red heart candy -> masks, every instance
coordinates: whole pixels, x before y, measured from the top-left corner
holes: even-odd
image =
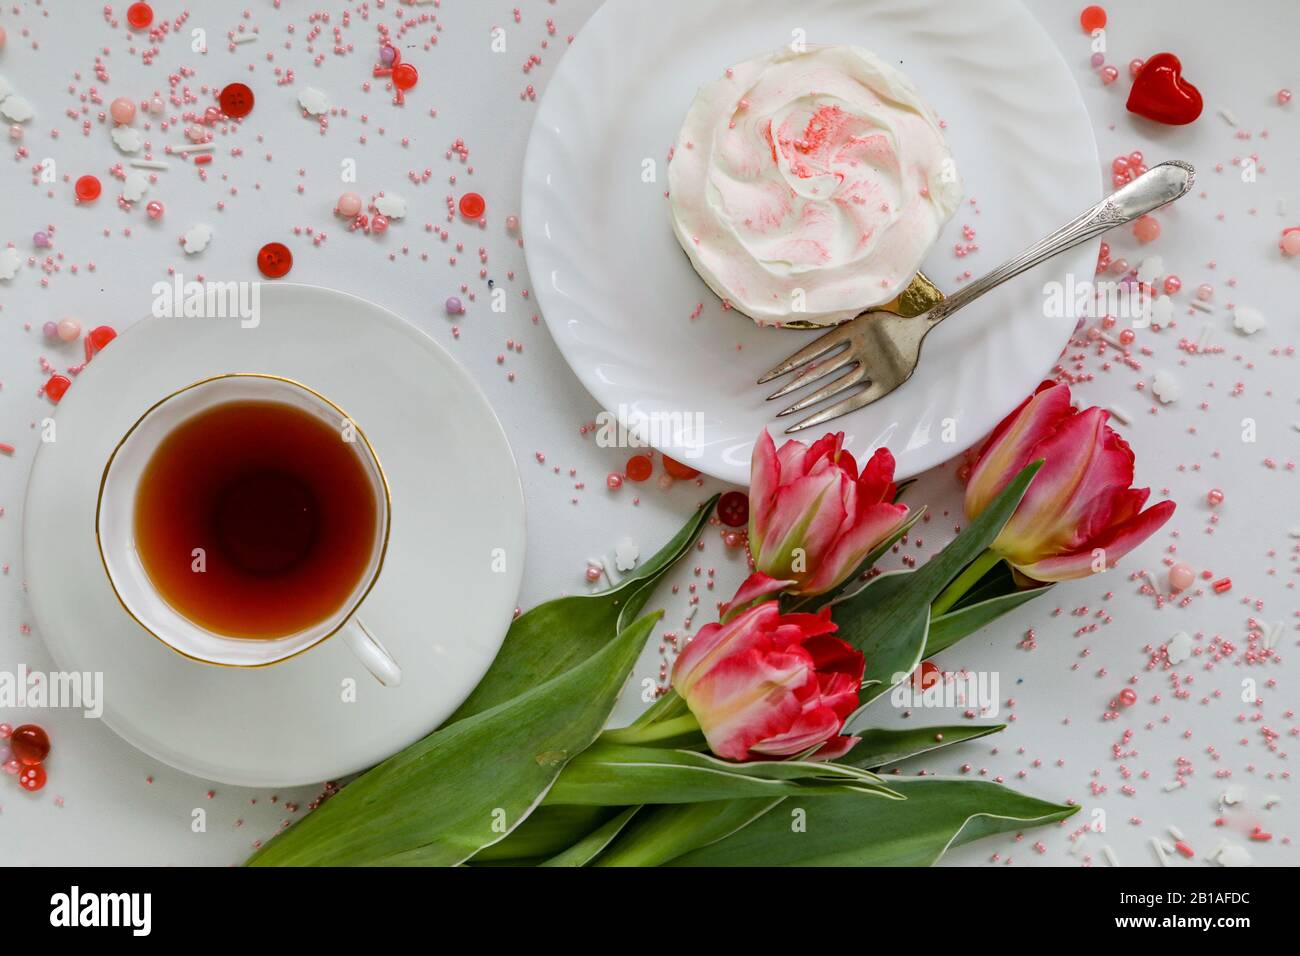
[[[1197,88],[1182,78],[1180,61],[1173,53],[1158,53],[1146,61],[1136,76],[1126,104],[1129,111],[1157,122],[1169,125],[1186,125],[1197,119],[1203,110],[1202,97]]]

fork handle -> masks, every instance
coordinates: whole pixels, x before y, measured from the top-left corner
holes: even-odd
[[[1174,160],[1160,163],[1107,197],[1082,215],[982,277],[937,303],[927,316],[935,324],[1004,282],[1056,255],[1093,238],[1112,228],[1129,222],[1185,195],[1194,183],[1195,169],[1186,162]]]

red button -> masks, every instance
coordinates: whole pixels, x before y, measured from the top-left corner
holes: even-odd
[[[77,179],[74,185],[75,194],[78,202],[92,202],[100,196],[102,189],[100,181],[94,175],[86,175]]]
[[[219,96],[219,102],[223,113],[232,118],[241,118],[247,116],[253,108],[254,102],[254,96],[252,90],[247,86],[241,83],[232,83],[223,88]]]
[[[396,88],[403,91],[408,90],[415,86],[418,81],[418,71],[411,63],[401,63],[393,67],[391,77],[393,83]]]
[[[733,528],[746,526],[749,515],[749,499],[745,493],[737,491],[731,491],[724,494],[719,501],[717,509],[719,519],[728,526]]]
[[[145,29],[151,25],[154,16],[153,11],[149,4],[142,2],[137,2],[130,5],[126,12],[127,21],[132,28],[139,30]]]
[[[292,254],[288,247],[281,243],[275,242],[264,245],[258,252],[257,260],[259,269],[266,277],[274,279],[283,277],[291,270],[293,262]]]
[[[459,210],[462,216],[468,219],[475,220],[483,216],[486,208],[486,202],[480,194],[470,192],[461,197],[459,204]]]

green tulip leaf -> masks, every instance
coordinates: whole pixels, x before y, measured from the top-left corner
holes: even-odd
[[[614,706],[632,668],[661,614],[646,615],[574,668],[502,704],[442,728],[367,772],[288,830],[275,837],[249,861],[254,865],[456,865],[503,838],[533,811],[569,761],[595,741]]]
[[[909,758],[960,742],[976,739],[1005,729],[1005,724],[986,725],[960,725],[921,727],[900,730],[880,728],[869,728],[853,732],[860,740],[847,755],[837,762],[867,769],[875,769],[895,764]],[[894,781],[890,780],[887,785],[892,787]]]
[[[503,839],[482,849],[468,862],[472,865],[480,865],[506,863],[517,865],[541,862],[578,843],[618,814],[618,808],[562,805],[541,805]]]
[[[694,848],[706,846],[741,830],[783,801],[781,797],[716,801],[651,807],[645,807],[591,865],[601,867],[660,866]]]
[[[1046,802],[987,781],[933,777],[915,777],[890,782],[907,799],[900,801],[870,800],[855,796],[829,796],[801,804],[789,800],[730,836],[670,861],[675,866],[932,866],[948,849],[989,835],[1043,825],[1068,818],[1080,808]],[[793,831],[792,822],[797,811],[803,825],[799,833]]]
[[[633,806],[625,809],[604,824],[570,847],[541,864],[546,867],[581,867],[586,865],[597,856],[615,839],[641,807]]]
[[[967,525],[949,544],[917,570],[888,572],[871,579],[862,589],[834,606],[833,616],[839,626],[837,635],[865,654],[867,670],[861,693],[862,708],[908,676],[921,662],[927,643],[931,604],[958,575],[988,549],[1015,510],[1042,462],[1038,461],[1026,466],[999,494],[986,510]]]
[[[498,705],[575,666],[606,645],[636,617],[665,573],[689,551],[705,526],[719,496],[714,495],[665,546],[622,579],[615,587],[593,594],[567,596],[540,604],[517,618],[511,625],[501,648],[487,673],[444,726]]]
[[[931,619],[924,655],[928,658],[953,645],[958,641],[1036,597],[1045,593],[1053,585],[1046,585],[1041,587],[1015,591],[987,598],[976,603],[958,605],[956,609]]]
[[[753,797],[839,793],[871,793],[892,798],[897,796],[874,774],[862,769],[830,762],[788,760],[737,763],[694,751],[598,743],[570,761],[544,800],[546,804],[564,804],[620,806],[636,804],[676,804]]]

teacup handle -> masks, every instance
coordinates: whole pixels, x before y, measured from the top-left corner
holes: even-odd
[[[392,656],[374,636],[360,619],[355,617],[344,627],[343,634],[346,645],[370,673],[383,685],[389,687],[399,686],[401,679],[401,669]]]

